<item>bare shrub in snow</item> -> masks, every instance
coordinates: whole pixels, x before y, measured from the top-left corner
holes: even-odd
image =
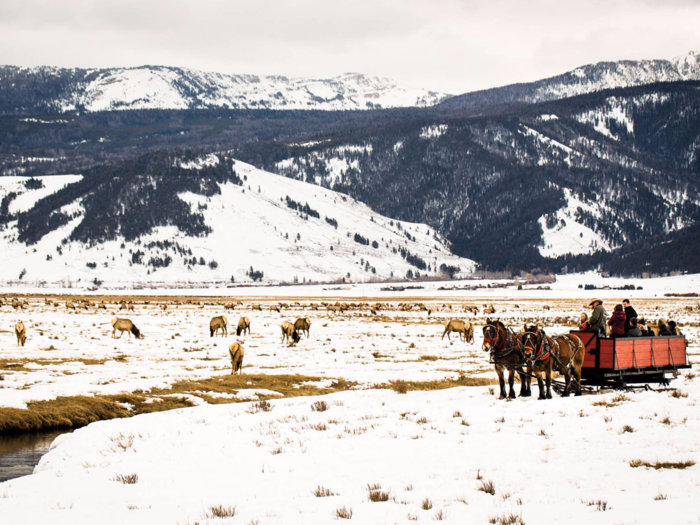
[[[335,514],[335,516],[339,519],[351,519],[353,514],[353,512],[351,508],[349,509],[344,506],[342,508],[336,509]]]
[[[322,412],[326,411],[330,408],[328,404],[324,401],[316,401],[311,405],[312,411],[318,412]]]
[[[333,496],[337,495],[332,490],[327,488],[320,485],[317,488],[312,491],[312,494],[317,497],[327,497]]]
[[[480,486],[476,490],[481,491],[491,495],[495,495],[495,486],[493,482],[489,480],[482,480]]]
[[[134,484],[138,483],[138,475],[134,473],[135,474],[131,474],[125,475],[119,474],[114,477],[113,480],[125,484]]]
[[[228,506],[219,505],[215,506],[211,506],[208,511],[206,516],[208,519],[233,517],[237,514],[237,510],[236,506]]]

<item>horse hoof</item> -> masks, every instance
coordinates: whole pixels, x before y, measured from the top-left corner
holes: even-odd
[[[580,392],[576,392],[575,396],[580,396],[583,394]]]

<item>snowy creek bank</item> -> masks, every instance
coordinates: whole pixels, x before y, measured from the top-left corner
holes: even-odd
[[[17,435],[0,436],[0,483],[22,476],[32,474],[41,457],[48,452],[54,439],[65,432],[42,432]]]
[[[618,393],[538,401],[532,398],[499,401],[489,386],[400,394],[391,390],[348,391],[325,396],[222,405],[209,405],[95,423],[59,438],[37,466],[35,474],[0,484],[0,514],[7,523],[100,524],[330,523],[344,515],[361,523],[402,523],[437,520],[469,523],[545,523],[600,524],[633,523],[695,523],[700,487],[697,464],[700,460],[699,379],[686,377],[676,380],[677,391]]]

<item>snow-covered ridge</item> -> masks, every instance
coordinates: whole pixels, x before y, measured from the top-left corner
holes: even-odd
[[[355,110],[398,107],[431,106],[445,99],[448,95],[424,89],[402,86],[392,79],[349,73],[327,78],[289,78],[282,76],[265,76],[226,74],[171,67],[144,66],[131,68],[113,68],[93,71],[52,68],[22,68],[21,76],[69,75],[71,79],[64,94],[52,100],[41,101],[65,112],[79,110],[90,112],[137,109],[186,109],[209,108],[298,110],[303,109],[328,110]]]
[[[393,220],[373,212],[369,207],[337,192],[262,171],[241,162],[235,162],[235,171],[243,181],[242,186],[229,182],[220,184],[221,193],[210,197],[188,192],[179,194],[179,198],[189,204],[193,213],[201,214],[211,232],[204,237],[191,236],[174,226],[160,226],[132,241],[122,238],[88,245],[67,239],[86,216],[80,197],[58,210],[71,218],[69,222],[48,233],[31,247],[17,241],[17,219],[11,220],[0,233],[0,280],[5,282],[57,284],[90,287],[95,280],[104,282],[105,286],[136,286],[140,283],[190,286],[199,283],[252,283],[251,270],[262,273],[262,282],[329,282],[343,279],[354,282],[404,277],[408,274],[439,275],[441,265],[459,267],[463,276],[475,268],[473,261],[453,255],[443,237],[427,225]],[[29,190],[25,188],[26,177],[0,178],[0,200],[11,191],[19,194],[10,201],[10,213],[28,211],[41,198],[57,191],[67,184],[79,180],[81,176],[47,177],[36,177],[43,185],[42,189]],[[216,155],[210,155],[180,166],[196,170],[215,163]],[[414,263],[419,259],[427,266],[420,268]]]
[[[630,87],[662,82],[695,81],[700,80],[700,51],[691,51],[687,54],[668,60],[627,60],[612,62],[601,62],[582,66],[560,75],[528,83],[514,84],[468,93],[451,98],[445,102],[446,106],[455,107],[510,103],[518,102],[533,103],[562,99],[609,89]]]

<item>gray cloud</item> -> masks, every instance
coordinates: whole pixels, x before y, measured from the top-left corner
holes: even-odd
[[[324,76],[356,71],[395,78],[403,83],[455,93],[554,75],[584,64],[602,60],[668,58],[700,47],[700,33],[695,29],[700,16],[700,0],[675,0],[661,4],[650,0],[591,1],[574,3],[545,0],[516,1],[412,0],[260,0],[256,1],[190,0],[94,0],[4,0],[0,4],[0,63],[31,66],[47,64],[68,67],[100,67],[162,64],[233,73],[280,74],[291,76]]]

